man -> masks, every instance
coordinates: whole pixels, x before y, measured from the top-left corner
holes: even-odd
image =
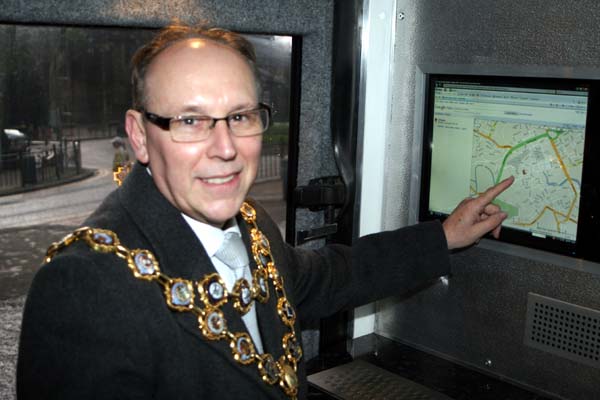
[[[126,129],[138,162],[120,189],[111,194],[85,224],[94,229],[81,229],[50,250],[48,261],[34,279],[24,313],[17,377],[18,398],[225,398],[306,398],[305,368],[299,340],[300,320],[318,318],[389,295],[402,293],[450,272],[448,249],[470,245],[489,230],[497,235],[505,214],[489,202],[513,182],[510,178],[477,198],[464,201],[442,226],[437,221],[359,239],[352,248],[331,245],[317,251],[294,249],[284,243],[277,227],[257,203],[244,202],[257,173],[262,133],[269,126],[269,109],[259,103],[259,89],[251,46],[237,34],[219,30],[200,30],[182,26],[170,26],[134,55],[134,108],[126,113]],[[241,255],[227,245],[240,233],[243,240]]]

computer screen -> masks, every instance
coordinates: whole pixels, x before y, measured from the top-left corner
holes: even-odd
[[[596,89],[594,83],[584,80],[445,75],[430,75],[428,81],[423,162],[423,187],[421,193],[421,220],[448,216],[462,199],[479,195],[491,186],[510,176],[515,176],[514,184],[494,201],[509,215],[503,224],[502,240],[551,251],[582,257],[585,252],[578,243],[579,235],[590,227],[590,209],[582,206],[582,197],[597,195],[597,187],[592,172],[587,178],[596,192],[584,190],[584,169],[590,169],[595,162],[588,159],[592,144],[591,133],[592,98]]]

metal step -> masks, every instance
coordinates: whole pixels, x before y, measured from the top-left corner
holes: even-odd
[[[308,382],[336,398],[344,400],[385,400],[389,399],[398,400],[452,400],[451,398],[417,383],[402,377],[362,360],[356,360],[349,363],[308,376]]]

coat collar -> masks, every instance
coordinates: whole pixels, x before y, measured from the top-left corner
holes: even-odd
[[[171,276],[189,279],[196,279],[208,272],[207,268],[211,263],[202,246],[179,212],[159,191],[150,175],[142,164],[136,163],[129,175],[125,180],[120,195],[121,202],[143,235],[152,246],[151,250],[159,260],[162,271]]]

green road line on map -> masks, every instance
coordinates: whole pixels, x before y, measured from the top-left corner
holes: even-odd
[[[516,150],[528,144],[538,140],[547,136],[549,140],[552,140],[548,134],[547,132],[526,140],[512,147],[507,153],[502,161],[502,163],[499,172],[495,181],[495,184],[498,184],[500,181],[506,161],[511,154]]]
[[[555,140],[559,138],[564,132],[563,130],[559,130],[547,129],[547,132],[551,132],[556,134],[556,136],[555,137],[551,137],[549,134],[550,140]]]

